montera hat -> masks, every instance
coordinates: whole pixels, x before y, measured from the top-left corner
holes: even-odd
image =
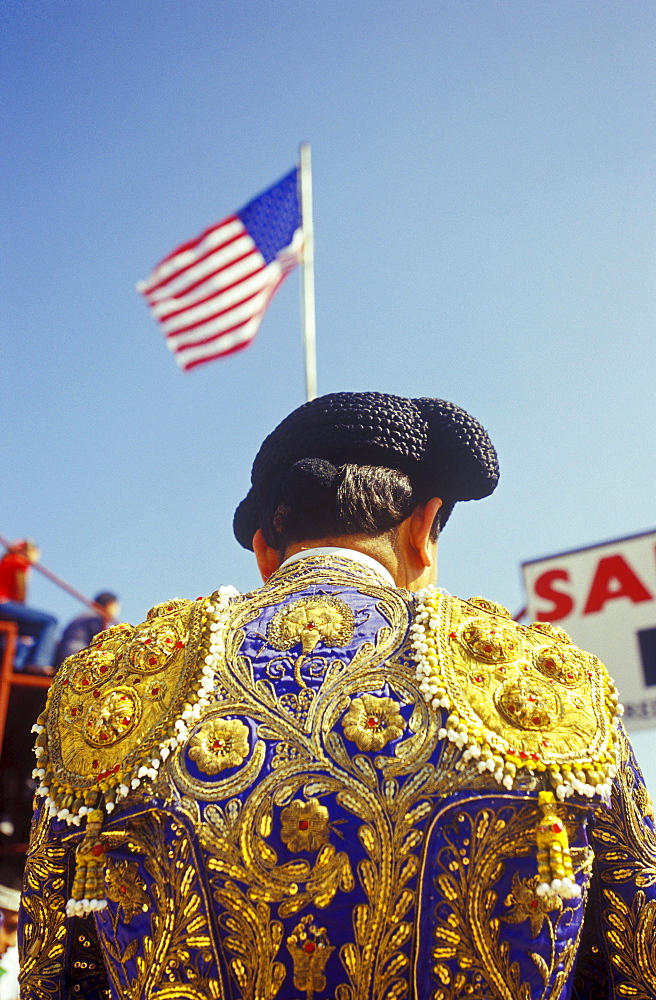
[[[252,539],[260,524],[262,511],[270,508],[270,497],[277,492],[282,477],[288,476],[293,467],[300,467],[310,489],[312,477],[324,480],[331,470],[348,463],[395,468],[408,474],[415,490],[425,499],[438,495],[447,504],[486,497],[495,489],[499,476],[497,455],[488,435],[480,423],[463,409],[448,401],[430,398],[411,399],[374,392],[355,393],[341,392],[316,398],[293,411],[264,440],[253,463],[250,490],[235,512],[233,527],[236,538],[244,548],[253,549]]]

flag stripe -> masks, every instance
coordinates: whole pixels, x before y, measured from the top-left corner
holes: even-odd
[[[203,238],[179,248],[157,266],[146,281],[142,283],[140,290],[144,293],[148,292],[171,276],[182,270],[200,256],[204,256],[207,249],[217,249],[243,233],[244,229],[242,222],[238,217],[232,216],[208,230]],[[200,254],[196,254],[192,248],[197,245],[201,246]]]
[[[188,358],[206,357],[210,360],[208,356],[217,357],[217,344],[221,344],[221,354],[224,346],[231,351],[234,344],[238,343],[242,344],[246,339],[250,340],[255,336],[269,302],[279,285],[289,273],[289,269],[279,274],[276,281],[272,284],[266,297],[257,310],[249,318],[228,327],[220,333],[200,339],[189,341],[177,348],[178,361],[182,364]]]
[[[144,296],[154,317],[160,322],[167,344],[182,369],[187,370],[246,346],[256,334],[265,311],[282,280],[299,261],[302,248],[302,233],[296,169],[236,213],[208,228],[198,237],[178,247],[160,262],[138,289]]]
[[[170,278],[167,283],[148,295],[148,300],[153,303],[182,294],[188,294],[201,284],[204,280],[225,270],[238,261],[243,259],[252,253],[258,252],[250,236],[244,233],[236,240],[226,247],[207,257],[202,261],[188,267],[181,273]]]
[[[267,270],[262,264],[253,274],[237,280],[223,287],[213,281],[208,281],[209,292],[205,296],[197,301],[191,296],[176,300],[185,304],[167,312],[164,303],[151,311],[160,318],[162,329],[166,332],[176,329],[181,323],[192,322],[202,315],[212,316],[217,305],[217,292],[221,292],[221,301],[227,306],[237,303],[241,298],[257,291],[267,283]]]
[[[265,306],[268,300],[269,290],[265,289],[236,306],[223,311],[216,317],[208,321],[193,325],[187,329],[169,334],[167,338],[167,345],[181,346],[190,342],[195,342],[202,338],[209,337],[231,329],[239,322],[244,322]]]

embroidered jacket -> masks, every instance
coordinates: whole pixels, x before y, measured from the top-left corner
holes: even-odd
[[[418,596],[391,587],[372,570],[340,557],[305,558],[281,568],[262,589],[240,597],[224,590],[200,602],[175,601],[153,608],[143,626],[115,626],[64,663],[53,684],[36,741],[40,796],[29,852],[20,931],[23,1000],[157,1000],[456,1000],[589,1000],[656,997],[656,843],[650,799],[615,714],[616,693],[601,664],[552,626],[519,627],[503,608],[478,598],[466,603],[436,592]]]

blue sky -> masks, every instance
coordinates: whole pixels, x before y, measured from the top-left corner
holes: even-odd
[[[276,296],[252,347],[187,374],[179,372],[135,286],[169,250],[236,209],[292,167],[300,141],[311,142],[313,154],[319,393],[367,389],[453,399],[486,425],[500,453],[502,478],[494,497],[457,508],[440,545],[440,583],[461,597],[483,594],[517,611],[524,603],[519,565],[524,560],[654,528],[655,445],[654,341],[656,9],[651,1],[513,0],[259,0],[4,0],[0,13],[2,298],[2,480],[0,534],[38,538],[46,565],[88,595],[109,587],[121,593],[126,620],[140,621],[151,604],[173,596],[194,597],[229,582],[245,590],[257,582],[252,556],[239,548],[231,533],[232,511],[247,489],[251,462],[262,437],[305,397],[296,274]],[[78,612],[75,602],[35,573],[30,600],[66,620]]]

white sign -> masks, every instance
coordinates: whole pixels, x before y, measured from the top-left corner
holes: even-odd
[[[527,595],[527,612],[530,621],[550,621],[567,631],[577,645],[598,656],[606,666],[618,687],[625,710],[626,729],[643,729],[656,726],[656,531],[654,531],[524,563],[522,567]]]

